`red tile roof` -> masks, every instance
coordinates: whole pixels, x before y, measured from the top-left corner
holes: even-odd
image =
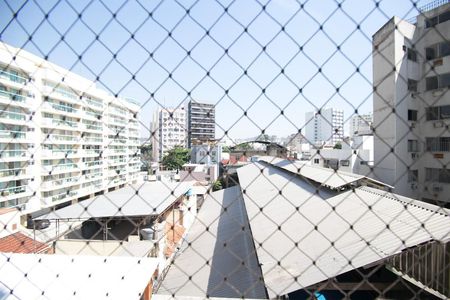
[[[19,232],[7,236],[0,239],[0,252],[26,253],[44,253],[44,252],[48,253],[50,249],[49,245],[36,241],[29,237]]]

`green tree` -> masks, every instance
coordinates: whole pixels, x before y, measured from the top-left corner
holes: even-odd
[[[338,142],[338,143],[335,144],[333,148],[334,149],[342,149],[342,144]]]
[[[142,164],[141,171],[149,171],[150,169],[152,158],[152,145],[148,144],[146,144],[140,146],[140,157]]]
[[[230,153],[231,151],[229,147],[227,146],[223,146],[222,148],[222,152],[226,153]]]
[[[212,188],[214,190],[212,191],[217,191],[222,189],[223,188],[222,183],[220,179],[219,179],[215,181]]]
[[[238,147],[235,147],[239,150],[248,150],[253,149],[252,145],[249,143],[243,143],[236,146]]]
[[[174,148],[170,150],[169,150],[163,158],[162,163],[166,168],[174,170],[181,169],[182,166],[190,160],[190,150],[179,146],[178,146]]]

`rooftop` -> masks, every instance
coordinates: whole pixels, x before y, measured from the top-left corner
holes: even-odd
[[[181,251],[172,264],[157,294],[197,297],[203,297],[207,294],[211,297],[248,298],[266,298],[264,285],[259,279],[261,275],[254,249],[251,235],[240,189],[238,186],[211,193],[205,200],[204,204],[190,230],[187,238],[181,246]],[[190,242],[193,246],[188,246]]]
[[[140,299],[146,287],[150,281],[158,263],[157,259],[149,258],[113,257],[91,256],[47,255],[0,253],[0,299],[74,299]]]
[[[372,264],[416,245],[434,240],[445,242],[450,239],[450,218],[448,212],[438,207],[369,187],[360,187],[343,192],[322,189],[318,190],[302,177],[291,176],[283,169],[277,168],[269,164],[252,163],[237,170],[257,254],[268,293],[271,298],[298,290],[354,269]]]
[[[156,181],[154,182],[145,182],[140,184],[130,185],[120,189],[62,208],[48,214],[40,216],[36,219],[48,219],[52,220],[61,219],[82,219],[112,217],[124,217],[154,215],[158,215],[163,212],[181,196],[185,194],[191,187],[194,182],[166,182]]]
[[[24,253],[38,253],[45,252],[51,248],[47,244],[37,241],[19,232],[15,233],[7,236],[0,239],[0,252]]]

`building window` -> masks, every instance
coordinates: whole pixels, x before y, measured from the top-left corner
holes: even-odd
[[[408,173],[408,179],[407,179],[409,183],[413,182],[417,182],[418,180],[418,170],[409,170]]]
[[[447,11],[437,16],[425,20],[425,27],[428,28],[433,27],[436,25],[447,21],[450,20],[450,11]]]
[[[426,107],[426,120],[434,120],[449,119],[450,117],[450,105],[446,105],[442,106]]]
[[[450,170],[446,169],[430,168],[425,168],[425,181],[430,182],[450,183]]]
[[[408,140],[407,143],[407,151],[410,152],[419,152],[419,144],[417,140]]]
[[[450,137],[427,137],[426,140],[426,149],[427,151],[436,152],[449,152],[450,150]]]
[[[314,164],[319,164],[319,159],[315,158],[317,159],[314,159]]]
[[[426,90],[431,90],[441,88],[449,87],[450,85],[450,73],[445,73],[447,74],[443,74],[426,78]]]
[[[432,60],[450,55],[450,42],[445,41],[431,46],[426,48],[425,49],[426,59],[428,60]]]
[[[408,79],[407,85],[408,90],[413,92],[417,92],[418,81],[412,79]]]
[[[341,160],[340,163],[341,166],[349,166],[350,164],[349,160]]]
[[[417,62],[417,52],[413,49],[411,48],[407,48],[407,59],[412,61]]]
[[[417,110],[408,110],[408,121],[417,121]]]

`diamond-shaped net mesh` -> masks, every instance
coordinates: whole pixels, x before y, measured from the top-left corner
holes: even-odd
[[[450,175],[447,166],[450,156],[450,5],[448,0],[423,1],[327,0],[210,0],[18,1],[6,0],[0,3],[0,280],[0,298],[5,299],[172,299],[210,298],[377,299],[434,299],[450,297],[449,205]]]

